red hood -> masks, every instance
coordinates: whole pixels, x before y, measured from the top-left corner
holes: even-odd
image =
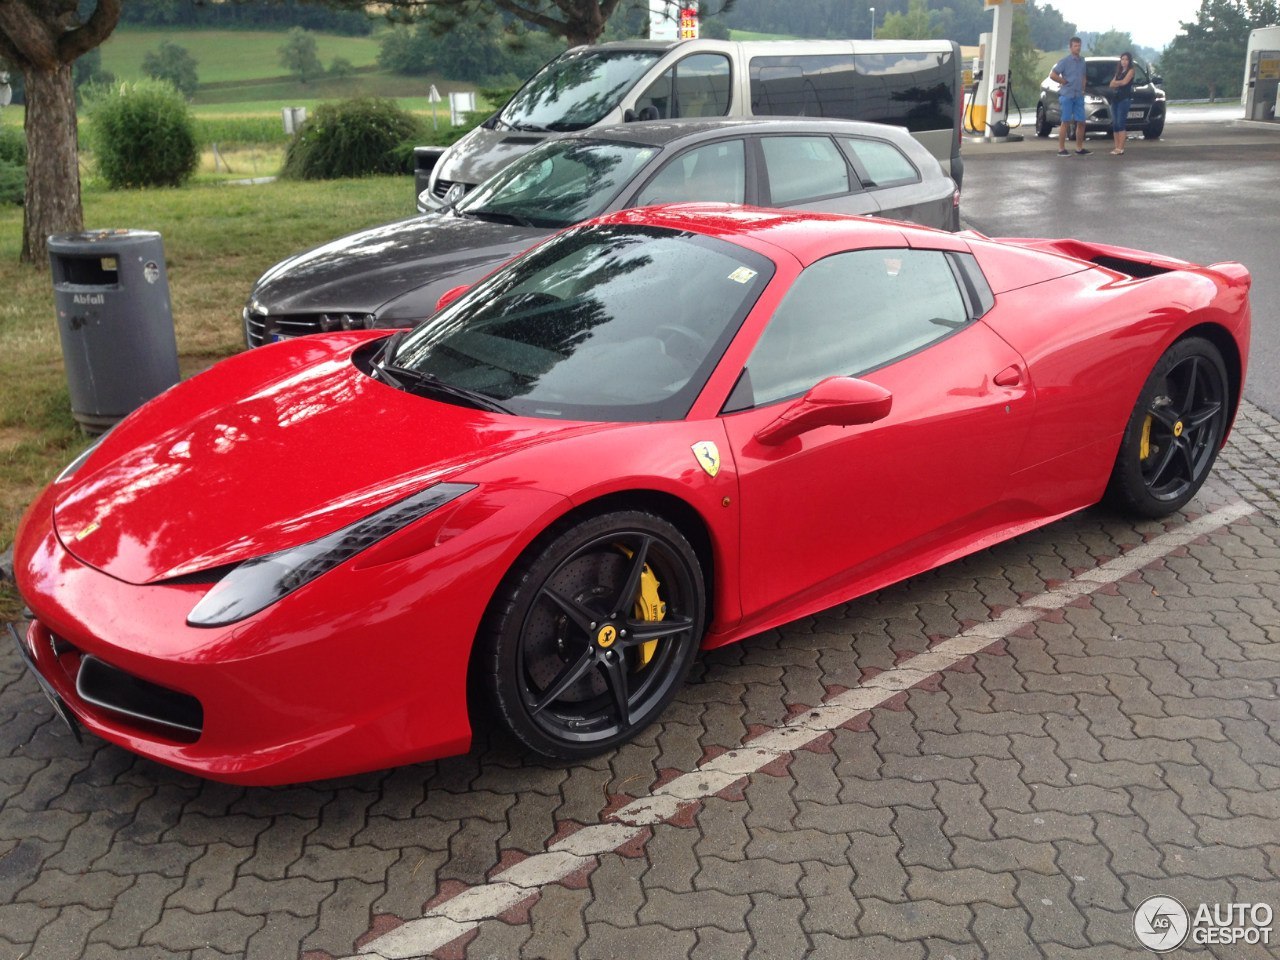
[[[351,352],[371,335],[357,334],[295,340],[239,355],[170,390],[121,423],[65,485],[54,507],[54,524],[61,541],[82,561],[130,584],[154,582],[285,549],[318,538],[424,486],[555,434],[593,429],[589,425],[495,415],[408,394],[366,377],[350,361]]]

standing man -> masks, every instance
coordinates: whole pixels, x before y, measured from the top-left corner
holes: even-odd
[[[1060,85],[1059,93],[1061,118],[1059,128],[1059,157],[1071,156],[1066,147],[1067,123],[1074,121],[1076,126],[1076,155],[1086,155],[1092,152],[1084,148],[1086,127],[1085,104],[1086,64],[1081,54],[1081,38],[1072,36],[1069,46],[1070,52],[1055,65],[1050,75],[1051,79]]]

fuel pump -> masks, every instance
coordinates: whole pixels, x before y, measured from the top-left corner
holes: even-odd
[[[1009,142],[1023,140],[1022,135],[1010,133],[1008,114],[1011,98],[1011,79],[1009,71],[1014,7],[1026,0],[985,0],[985,5],[993,11],[992,32],[982,35],[983,64],[976,92],[966,113],[966,126],[972,134],[971,139],[983,142]]]

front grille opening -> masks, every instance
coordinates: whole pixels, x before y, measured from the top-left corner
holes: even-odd
[[[164,736],[182,742],[195,742],[201,734],[203,725],[203,708],[196,698],[158,685],[125,672],[93,656],[86,656],[82,659],[76,683],[77,694],[87,703],[145,726],[156,728]]]
[[[1103,267],[1136,278],[1144,278],[1161,275],[1172,271],[1168,268],[1130,259],[1103,255],[1090,258],[1090,262]]]
[[[376,322],[376,316],[370,313],[342,312],[285,314],[265,314],[251,313],[246,310],[244,314],[247,340],[253,346],[261,345],[275,338],[287,338],[321,333],[373,329]]]

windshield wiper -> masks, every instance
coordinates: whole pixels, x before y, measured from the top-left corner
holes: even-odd
[[[371,359],[371,368],[376,372],[386,362],[392,359],[400,343],[409,331],[401,330],[385,338]]]
[[[531,132],[549,132],[549,127],[542,125],[525,121],[517,121],[507,124],[517,130]]]
[[[381,363],[377,367],[382,373],[407,390],[420,393],[442,395],[455,400],[460,400],[475,408],[497,413],[512,414],[511,410],[488,395],[446,382],[433,375],[387,363]]]
[[[462,215],[492,222],[507,223],[533,229],[537,225],[528,218],[517,214],[503,211],[495,211],[482,208],[474,208],[460,211]]]

